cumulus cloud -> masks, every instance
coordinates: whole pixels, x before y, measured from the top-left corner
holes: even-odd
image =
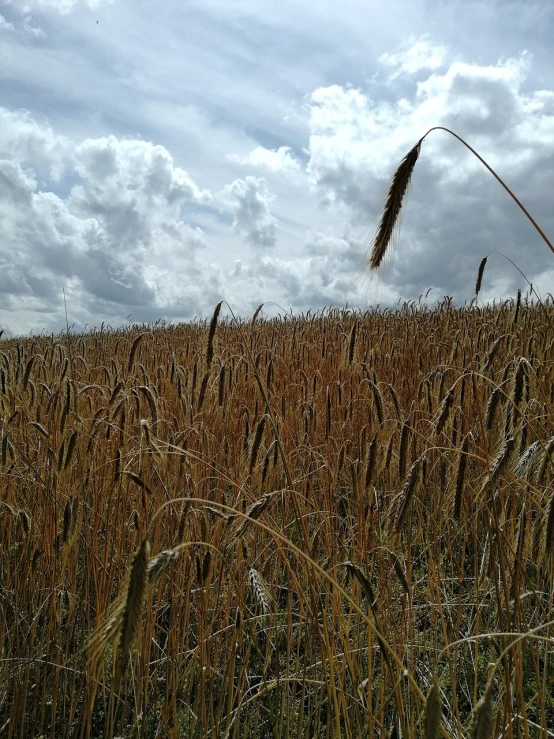
[[[447,59],[448,50],[445,46],[433,43],[426,37],[415,40],[412,36],[402,47],[399,51],[392,53],[386,52],[379,57],[379,62],[392,70],[389,79],[394,80],[402,76],[409,76],[414,75],[423,70],[435,70],[443,67]]]
[[[35,171],[47,173],[52,180],[58,181],[64,173],[68,152],[68,141],[62,136],[56,135],[47,122],[40,123],[33,118],[28,111],[23,110],[13,111],[0,106],[0,156],[12,158],[17,161],[28,166],[32,166]]]
[[[264,255],[260,259],[259,271],[265,281],[272,283],[272,290],[278,288],[286,305],[296,310],[303,310],[332,305],[344,305],[349,299],[361,297],[362,284],[356,282],[356,271],[359,266],[362,244],[350,234],[346,233],[341,236],[316,231],[307,233],[303,246],[292,258]]]
[[[245,165],[249,165],[256,168],[265,169],[271,172],[277,172],[288,173],[299,170],[300,166],[299,160],[295,158],[290,147],[286,146],[282,146],[274,150],[259,146],[244,156],[233,154],[229,155],[229,159],[234,162]]]
[[[204,231],[186,222],[185,211],[210,204],[212,195],[198,186],[184,169],[177,167],[167,149],[142,140],[121,140],[113,136],[86,140],[75,146],[24,114],[4,114],[0,150],[4,156],[0,162],[0,313],[13,331],[19,329],[18,321],[30,311],[35,313],[35,323],[41,327],[55,325],[61,309],[60,293],[65,286],[74,299],[72,316],[84,324],[92,316],[122,317],[131,312],[140,320],[155,320],[161,315],[187,317],[212,307],[219,297],[222,277],[218,269],[202,263],[198,256],[206,249]],[[32,169],[25,164],[34,159],[47,171],[60,171],[62,158],[74,184],[64,195],[40,187]],[[11,145],[13,157],[9,159],[4,155]]]
[[[233,209],[233,228],[253,249],[267,249],[275,246],[277,233],[277,223],[270,211],[269,205],[273,198],[264,180],[253,176],[247,176],[246,178],[236,180],[231,184],[226,186],[222,193],[223,198],[229,200]]]

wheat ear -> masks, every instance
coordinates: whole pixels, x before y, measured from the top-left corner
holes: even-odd
[[[425,721],[425,739],[439,739],[441,735],[442,707],[442,703],[439,686],[435,679],[427,696],[426,702]]]
[[[401,210],[404,198],[411,180],[414,168],[420,153],[421,141],[419,141],[404,157],[392,178],[387,194],[385,205],[380,220],[376,237],[370,255],[370,267],[373,271],[380,266],[393,235]]]
[[[122,677],[133,641],[137,633],[146,595],[148,582],[148,569],[150,548],[148,540],[144,538],[133,560],[122,619],[119,644],[119,654],[116,669],[116,684],[118,685]]]

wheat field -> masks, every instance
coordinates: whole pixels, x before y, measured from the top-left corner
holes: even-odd
[[[552,299],[534,303],[519,294],[517,300],[457,307],[447,298],[433,309],[412,302],[384,311],[331,310],[269,319],[222,320],[218,306],[211,321],[95,330],[89,333],[0,340],[0,737],[31,737],[296,737],[554,737],[554,577],[554,305]]]

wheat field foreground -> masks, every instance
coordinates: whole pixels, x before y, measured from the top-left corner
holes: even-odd
[[[553,577],[554,537],[554,303],[519,300],[457,309],[448,298],[432,310],[410,302],[393,311],[359,313],[332,310],[291,318],[220,321],[218,305],[212,321],[0,341],[0,737],[223,737],[554,737]]]

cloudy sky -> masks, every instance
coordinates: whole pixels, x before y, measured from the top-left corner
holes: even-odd
[[[64,290],[73,327],[164,319],[172,322],[210,315],[216,302],[225,298],[237,314],[250,315],[261,302],[295,312],[347,303],[358,308],[416,298],[431,287],[430,299],[447,294],[459,302],[471,299],[480,258],[497,249],[514,261],[543,294],[554,290],[554,256],[502,189],[464,147],[442,131],[430,134],[417,164],[393,257],[378,280],[358,271],[389,180],[400,159],[432,125],[449,126],[466,139],[497,169],[550,236],[554,236],[554,5],[551,1],[463,0],[279,0],[0,0],[0,327],[13,334],[59,330],[65,326]],[[525,283],[509,261],[496,254],[489,259],[482,297],[511,296]]]

